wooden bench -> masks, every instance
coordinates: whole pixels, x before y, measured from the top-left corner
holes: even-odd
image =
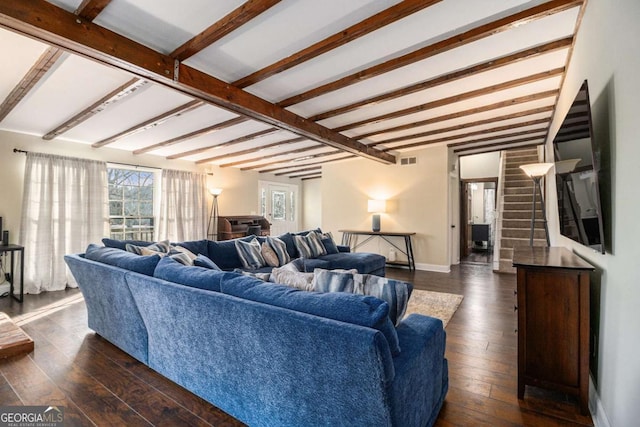
[[[28,353],[34,350],[34,342],[24,331],[13,322],[9,316],[4,313],[0,312],[0,358],[5,358]]]

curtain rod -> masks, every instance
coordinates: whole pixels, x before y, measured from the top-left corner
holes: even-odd
[[[154,167],[141,165],[137,165],[125,163],[109,161],[105,162],[107,163],[124,166],[128,166],[138,168],[145,168],[149,169],[162,170],[163,168],[158,167]],[[22,153],[27,154],[30,152],[28,151],[23,150],[15,148],[13,150],[14,153]],[[211,176],[214,174],[211,172],[206,172],[206,174]]]

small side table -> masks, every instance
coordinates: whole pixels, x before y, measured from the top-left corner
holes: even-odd
[[[10,296],[16,300],[21,303],[23,302],[24,288],[24,247],[20,245],[11,244],[4,246],[0,246],[0,255],[10,251],[10,273],[11,277],[10,284]],[[15,280],[14,267],[14,256],[15,252],[19,252],[20,256],[20,296],[18,299],[14,294],[14,284]]]

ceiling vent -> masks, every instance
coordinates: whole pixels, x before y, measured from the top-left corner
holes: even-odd
[[[413,165],[417,164],[417,157],[413,156],[414,157],[404,157],[400,158],[400,165],[404,165],[402,166],[409,165]]]

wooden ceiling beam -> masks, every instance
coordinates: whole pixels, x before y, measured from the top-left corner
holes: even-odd
[[[288,176],[288,178],[292,179],[306,177],[312,177],[321,176],[321,170],[319,171],[315,170],[317,171],[310,172],[306,172],[298,174]]]
[[[393,111],[392,112],[365,119],[332,129],[339,132],[364,126],[365,125],[378,123],[383,121],[401,117],[412,114],[417,113],[471,99],[528,84],[563,75],[565,70],[563,66],[555,69],[545,71],[489,86],[458,94],[419,105]]]
[[[314,158],[324,157],[332,155],[340,154],[342,152],[339,150],[332,150],[332,151],[310,155],[307,155],[296,158],[290,158],[257,165],[248,166],[240,169],[243,171],[257,169],[263,167],[281,163],[290,162],[301,161]],[[236,166],[235,164],[228,164],[226,165],[220,165],[221,167]],[[262,159],[254,159],[253,162],[257,161]],[[297,152],[302,152],[302,150],[294,150]],[[288,154],[293,153],[293,151],[288,153],[281,153],[284,154]],[[304,151],[309,151],[308,149]]]
[[[419,11],[440,2],[442,0],[405,0],[349,27],[306,48],[276,62],[232,83],[236,87],[243,88],[252,85],[316,57],[339,47]]]
[[[160,125],[171,119],[191,111],[204,105],[204,102],[199,100],[194,100],[187,103],[133,126],[126,130],[106,138],[100,141],[93,143],[91,147],[99,148],[112,143],[118,140],[132,135],[142,131],[147,130]]]
[[[161,148],[169,146],[191,139],[209,134],[247,121],[246,117],[239,116],[220,123],[200,129],[172,138],[168,140],[138,149],[133,151],[133,154],[141,154]]]
[[[170,56],[180,61],[183,61],[203,50],[223,37],[229,34],[267,10],[282,0],[249,0],[203,31],[173,51]]]
[[[322,175],[320,174],[318,175],[316,175],[308,177],[301,178],[302,181],[317,179],[321,179],[322,177]]]
[[[54,129],[46,133],[42,138],[45,140],[51,140],[77,126],[83,122],[130,95],[148,83],[145,79],[133,78],[109,93],[90,106],[84,109],[65,122]]]
[[[357,157],[354,155],[349,155],[338,158],[327,160],[322,160],[322,161],[306,163],[302,165],[289,165],[273,168],[258,171],[260,173],[269,173],[281,170],[293,168],[300,166],[305,166],[323,164],[343,160],[354,158]]]
[[[249,149],[233,152],[218,156],[216,156],[196,161],[197,164],[211,162],[244,155],[259,152],[264,150],[283,146],[284,145],[300,142],[307,139],[300,137],[296,137],[298,138],[293,138],[264,145],[257,147],[253,147]]]
[[[552,105],[523,111],[515,113],[494,117],[487,119],[464,123],[462,124],[433,130],[410,135],[406,135],[370,143],[369,145],[379,145],[405,141],[423,137],[431,136],[443,133],[451,132],[498,122],[525,117],[528,116],[553,111],[554,107],[555,106]],[[508,125],[508,127],[520,126],[519,124]],[[551,117],[550,116],[542,120],[550,121]],[[523,123],[531,123],[531,121]]]
[[[262,160],[281,156],[285,155],[303,153],[309,151],[317,150],[323,148],[322,146],[314,145],[284,152],[274,153],[269,155],[265,155],[258,157],[249,159],[241,160],[229,163],[219,165],[219,167],[231,167],[251,163]]]
[[[321,166],[313,166],[311,167],[301,168],[285,172],[276,173],[273,175],[279,176],[283,176],[300,173],[303,172],[315,171],[319,171],[321,170]]]
[[[573,37],[568,37],[563,39],[557,40],[494,59],[466,68],[462,69],[396,90],[379,95],[338,108],[314,115],[308,118],[311,120],[317,121],[333,117],[366,107],[395,99],[431,88],[485,72],[497,69],[498,68],[559,50],[570,48],[573,42]]]
[[[451,50],[513,28],[572,8],[581,5],[585,0],[552,0],[506,17],[484,24],[472,29],[437,42],[401,56],[394,58],[331,82],[322,85],[278,102],[278,106],[287,107],[383,74]]]
[[[83,0],[82,2],[75,11],[74,14],[90,22],[94,20],[106,7],[110,4],[111,0]]]
[[[466,151],[491,148],[497,148],[495,149],[486,151],[497,151],[505,149],[512,148],[517,144],[521,144],[525,143],[527,147],[530,146],[536,146],[544,144],[544,137],[529,137],[527,138],[516,139],[514,140],[480,145],[454,149],[454,153],[458,153]],[[531,143],[531,141],[540,141],[536,143]]]
[[[246,142],[279,131],[279,129],[275,128],[268,128],[263,130],[246,135],[230,140],[220,143],[208,146],[195,149],[185,152],[175,154],[165,157],[170,160],[181,158],[203,153],[209,150],[213,149],[217,149],[221,148]],[[199,163],[200,161],[196,162]]]
[[[560,91],[556,89],[540,92],[490,104],[465,110],[447,114],[423,120],[379,130],[356,136],[356,138],[361,139],[372,136],[405,130],[458,118],[479,113],[512,106],[557,96]]]
[[[330,146],[367,158],[388,164],[395,164],[395,157],[327,128],[205,73],[179,63],[172,58],[114,32],[90,22],[79,21],[76,15],[43,0],[32,0],[28,2],[0,2],[0,26],[63,48],[77,54],[127,71],[206,102]]]
[[[0,123],[9,114],[45,75],[48,71],[59,59],[63,51],[55,47],[49,47],[39,58],[21,80],[7,96],[0,106]]]
[[[465,141],[454,143],[450,143],[446,146],[452,148],[462,146],[464,146],[475,143],[488,142],[506,138],[512,138],[521,136],[534,135],[541,134],[536,137],[544,137],[547,131],[547,126],[539,128],[516,132],[513,132],[506,134],[491,136],[483,138],[479,138],[471,141]]]
[[[402,145],[384,148],[387,150],[399,150],[417,147],[455,140],[492,133],[529,126],[534,126],[540,124],[545,124],[545,128],[538,128],[523,132],[535,133],[545,131],[550,123],[550,118],[547,118],[520,123],[512,125],[508,125],[455,135],[440,138],[418,141]],[[496,135],[490,138],[497,139],[503,137],[502,135]],[[449,144],[451,147],[453,144]]]

